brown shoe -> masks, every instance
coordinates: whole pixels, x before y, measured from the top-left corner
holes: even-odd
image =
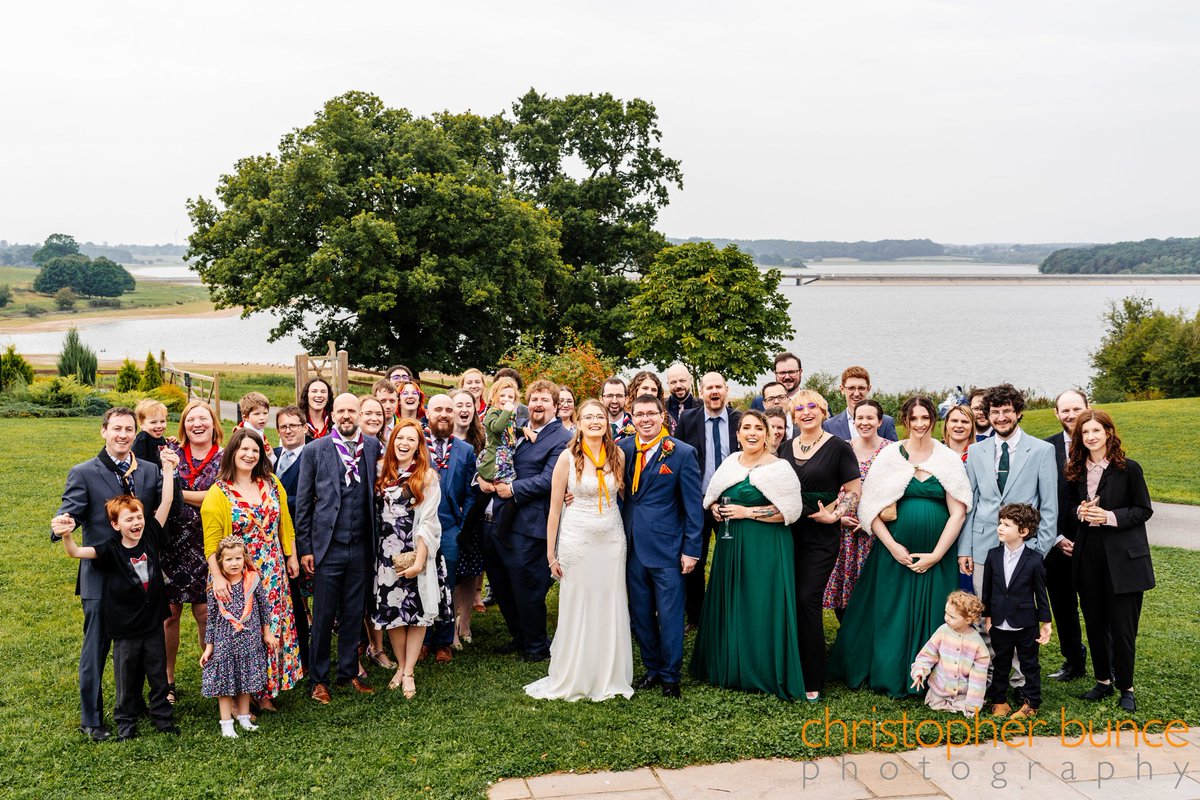
[[[1029,703],[1025,702],[1020,709],[1011,715],[1010,719],[1017,720],[1034,719],[1037,715],[1037,709],[1031,707]]]
[[[991,716],[1006,718],[1013,712],[1011,706],[1005,702],[993,704],[991,711]]]
[[[424,661],[427,659],[429,652],[429,648],[423,644],[420,649],[418,657],[418,661]]]
[[[350,686],[359,693],[370,694],[374,692],[374,689],[367,683],[361,679],[356,677],[350,681]]]
[[[329,690],[325,685],[318,684],[313,689],[311,693],[311,698],[320,704],[325,705],[329,704],[330,700],[330,695]]]
[[[450,663],[453,658],[451,650],[449,647],[442,646],[437,648],[435,652],[435,663],[442,664]]]

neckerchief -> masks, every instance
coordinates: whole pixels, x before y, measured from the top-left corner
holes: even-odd
[[[347,487],[353,482],[361,482],[358,466],[358,461],[362,458],[364,450],[363,439],[361,432],[356,432],[356,440],[346,440],[335,428],[331,436],[346,471],[345,479]],[[355,447],[352,455],[350,447],[352,443]]]
[[[305,424],[308,434],[314,439],[319,439],[329,434],[331,430],[331,418],[327,415],[323,415],[322,427],[319,429],[316,428],[306,414]]]
[[[242,582],[243,592],[243,609],[240,617],[236,618],[228,611],[223,602],[218,599],[217,604],[221,617],[229,621],[235,632],[241,632],[244,628],[244,624],[251,614],[253,609],[254,590],[257,585],[257,575],[251,564],[245,564]]]
[[[637,461],[636,461],[632,486],[632,490],[635,494],[638,490],[640,477],[644,464],[645,454],[656,446],[666,438],[668,434],[664,425],[657,436],[648,443],[643,444],[639,438],[636,442]]]
[[[115,474],[124,493],[132,496],[136,496],[134,485],[133,474],[138,467],[138,462],[131,450],[129,454],[130,464],[128,470],[122,471],[103,447],[98,456],[99,460],[111,471]]]
[[[183,457],[179,466],[178,474],[183,484],[183,488],[191,491],[195,491],[195,482],[213,459],[217,456],[219,449],[215,443],[211,445],[209,451],[198,466],[194,466],[194,461],[191,451],[190,441],[185,441],[183,448]]]
[[[449,459],[454,437],[451,435],[445,439],[445,449],[440,458],[437,453],[436,444],[436,440],[427,425],[424,429],[427,447],[436,467],[440,470],[444,470],[448,467]]]
[[[611,501],[603,468],[605,461],[606,451],[602,443],[598,456],[593,454],[585,439],[581,440],[582,448],[584,454],[589,459],[596,469],[599,487],[598,512],[603,513],[605,502],[611,505]]]
[[[408,486],[408,482],[414,471],[416,466],[414,461],[391,481],[383,487],[382,493],[393,501],[405,505],[411,505],[413,498],[411,490]]]

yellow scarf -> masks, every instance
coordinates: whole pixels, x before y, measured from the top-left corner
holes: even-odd
[[[648,443],[643,444],[639,439],[636,443],[637,461],[636,460],[632,488],[633,494],[638,491],[640,477],[642,470],[645,453],[652,449],[665,439],[668,435],[666,427],[664,425],[657,436]]]
[[[611,506],[611,501],[603,468],[605,461],[606,451],[603,445],[601,445],[599,455],[594,455],[584,439],[581,443],[583,452],[595,467],[597,474],[599,486],[598,512],[603,513],[606,501]]]

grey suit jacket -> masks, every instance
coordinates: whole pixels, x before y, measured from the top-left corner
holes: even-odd
[[[1009,474],[1003,493],[999,491],[996,474],[996,456],[1000,441],[996,436],[974,444],[968,450],[966,469],[972,489],[973,505],[967,516],[958,541],[958,556],[972,556],[977,568],[984,563],[988,552],[999,544],[997,531],[999,510],[1003,505],[1011,503],[1027,503],[1040,510],[1041,519],[1036,537],[1027,543],[1045,557],[1056,539],[1057,527],[1059,476],[1053,446],[1023,431],[1010,457]]]
[[[342,484],[344,480],[345,470],[331,436],[326,436],[308,443],[302,451],[298,464],[290,469],[299,469],[296,504],[297,513],[295,518],[297,551],[300,556],[313,555],[318,566],[321,562],[331,541],[333,529],[340,509]],[[366,514],[374,532],[376,466],[381,454],[381,445],[375,437],[363,435],[364,451],[360,475],[370,488]]]
[[[68,513],[83,530],[84,535],[79,543],[93,547],[118,535],[109,522],[105,506],[107,501],[124,493],[118,477],[96,457],[72,467],[69,472],[58,513]],[[162,476],[160,469],[148,461],[138,460],[138,468],[133,472],[134,493],[143,503],[146,515],[152,515],[161,502]],[[100,600],[104,577],[90,559],[80,559],[76,593],[84,600]],[[171,517],[175,516],[182,504],[181,483],[175,480]]]

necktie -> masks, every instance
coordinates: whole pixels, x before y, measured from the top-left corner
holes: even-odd
[[[997,469],[997,484],[1001,493],[1003,493],[1008,477],[1009,469],[1009,446],[1007,442],[1001,442],[1001,452]]]
[[[724,457],[721,440],[720,429],[721,417],[711,418],[712,428],[713,465],[714,470],[719,467]]]
[[[295,460],[296,456],[294,452],[286,449],[282,451],[279,460],[278,473],[281,474],[287,471]]]
[[[126,460],[116,462],[116,465],[123,477],[129,470],[130,466],[130,462]]]

